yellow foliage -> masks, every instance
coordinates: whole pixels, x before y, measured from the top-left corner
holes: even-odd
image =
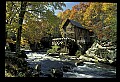
[[[23,39],[21,36],[21,47],[23,45],[27,45],[28,43],[28,41]]]

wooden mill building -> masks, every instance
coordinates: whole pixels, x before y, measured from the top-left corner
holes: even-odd
[[[65,38],[69,38],[76,39],[74,40],[78,43],[76,44],[81,44],[79,45],[83,44],[87,46],[88,46],[93,43],[94,35],[94,33],[88,29],[87,29],[84,27],[79,23],[75,21],[68,19],[67,19],[62,28],[64,29],[64,36]]]
[[[91,31],[82,26],[81,24],[75,21],[68,19],[67,19],[62,28],[64,29],[64,38],[70,38],[75,39],[76,42],[85,43],[90,43],[92,40],[94,36],[94,33]]]
[[[78,44],[80,49],[82,50],[80,51],[85,51],[89,48],[87,47],[90,47],[93,42],[94,36],[94,34],[91,30],[87,29],[84,27],[79,23],[73,20],[67,19],[62,28],[63,28],[64,32],[62,33],[64,34],[63,38],[67,38],[71,39],[69,38],[74,39],[74,41]]]

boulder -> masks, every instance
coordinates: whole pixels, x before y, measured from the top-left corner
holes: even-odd
[[[112,46],[107,44],[107,47],[106,45],[105,47],[106,43],[103,42],[101,43],[94,42],[92,46],[91,45],[91,49],[90,47],[86,52],[87,55],[90,56],[94,56],[95,58],[95,56],[101,59],[97,61],[102,62],[101,60],[103,59],[108,63],[110,64],[112,62],[108,62],[110,61],[114,62],[116,60],[114,60],[116,57],[116,50],[117,52],[116,46],[115,48],[112,44]],[[103,46],[103,44],[104,44],[104,45]]]
[[[51,72],[52,72],[54,78],[62,78],[63,76],[63,72],[62,71],[58,69],[52,68]]]
[[[35,70],[38,72],[42,71],[41,70],[41,64],[37,64],[35,67]]]
[[[75,61],[75,66],[83,66],[84,65],[84,61],[80,60],[76,62]]]
[[[94,56],[96,51],[97,49],[98,51],[98,47],[102,47],[96,42],[94,42],[92,46],[91,45],[91,49],[90,47],[86,52],[87,55]]]

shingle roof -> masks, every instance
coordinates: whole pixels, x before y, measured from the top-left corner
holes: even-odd
[[[67,19],[63,26],[64,29],[69,23],[70,23],[75,26],[82,29],[86,30],[88,30],[79,23],[75,21],[68,19]]]
[[[79,23],[75,21],[68,19],[73,25],[83,29],[87,29],[85,28]]]

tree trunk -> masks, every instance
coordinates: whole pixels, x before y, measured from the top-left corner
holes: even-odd
[[[6,45],[7,34],[8,32],[6,30],[5,35],[5,47]]]
[[[20,52],[20,45],[21,39],[22,27],[24,16],[26,8],[27,2],[21,2],[21,10],[19,16],[19,25],[20,25],[18,29],[17,35],[16,48],[16,53],[19,54]]]

